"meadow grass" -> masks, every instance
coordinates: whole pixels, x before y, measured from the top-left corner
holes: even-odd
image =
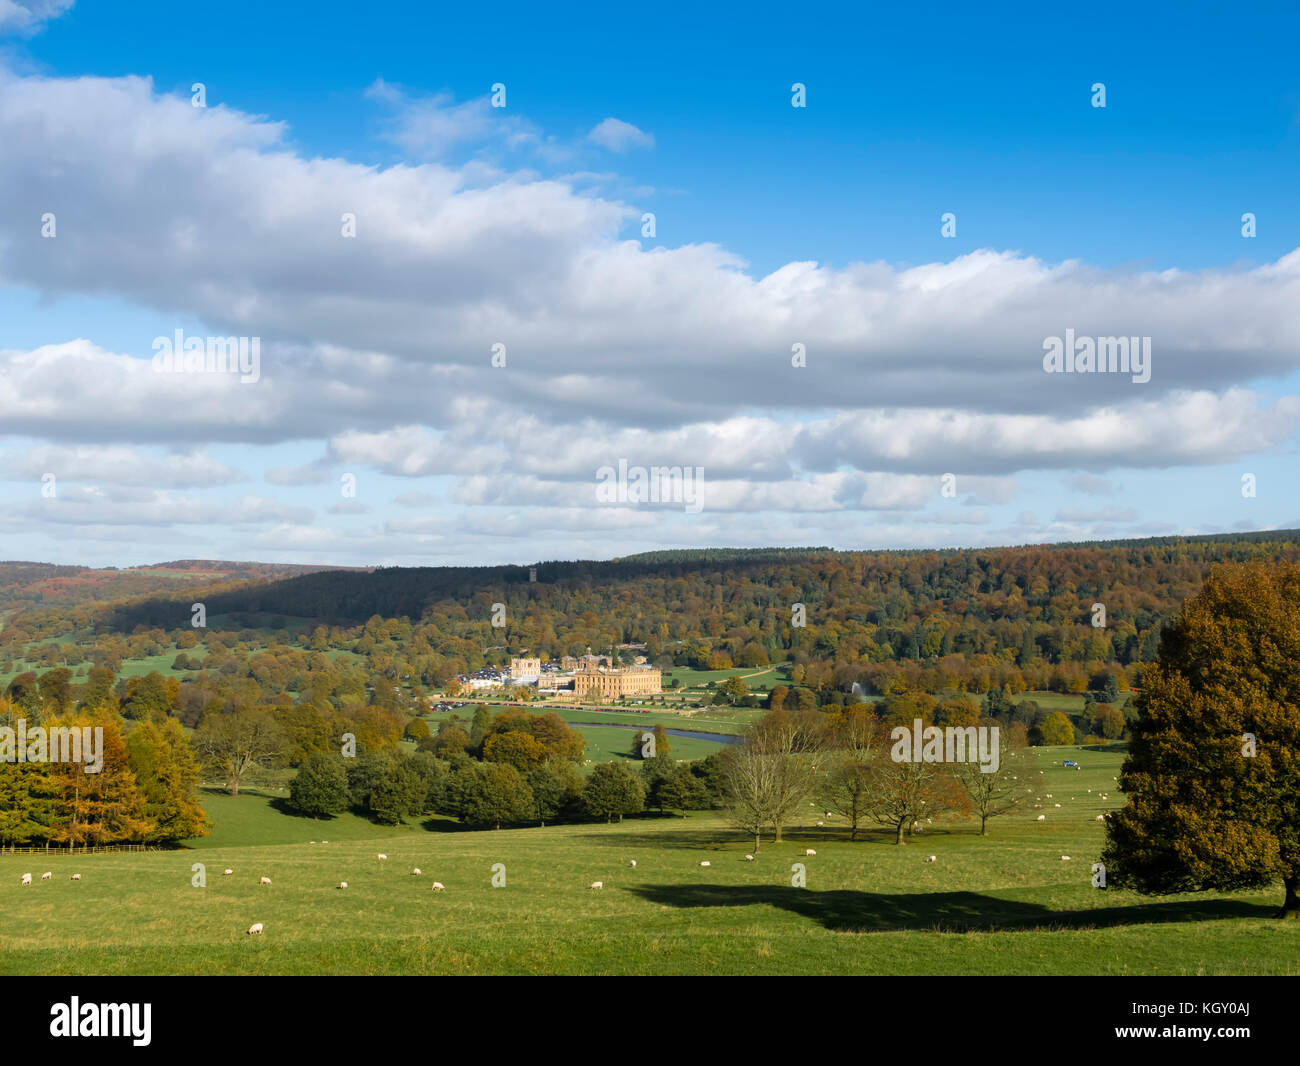
[[[935,824],[900,848],[882,831],[851,843],[843,827],[813,828],[825,814],[813,807],[779,846],[765,839],[754,863],[742,859],[754,846],[715,813],[629,818],[619,823],[469,832],[444,819],[388,829],[349,815],[322,821],[283,815],[266,796],[203,797],[217,828],[191,850],[75,856],[0,854],[0,972],[8,974],[1007,974],[1300,974],[1300,924],[1272,919],[1282,891],[1149,898],[1090,885],[1090,868],[1103,842],[1096,814],[1123,804],[1115,785],[1119,756],[1063,748],[1034,750],[1021,778],[1045,804],[993,820],[988,838],[972,823]],[[20,888],[20,874],[50,869],[54,880]],[[807,888],[790,885],[795,862],[807,868]],[[206,888],[191,885],[195,861],[206,866]],[[490,885],[495,863],[506,866],[505,888]],[[264,922],[264,936],[245,935],[252,922]],[[1072,756],[1084,765],[1078,772],[1059,765]]]

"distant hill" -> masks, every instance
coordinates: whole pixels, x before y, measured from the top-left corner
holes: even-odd
[[[272,581],[336,568],[310,565],[202,560],[181,560],[132,568],[95,568],[22,561],[0,561],[0,614],[41,606],[69,606],[88,603],[120,601],[129,597],[171,591],[182,585],[190,587],[232,580]]]
[[[451,616],[474,605],[476,615],[493,602],[511,603],[512,609],[571,614],[611,600],[636,603],[641,616],[673,622],[664,597],[689,598],[691,615],[734,613],[756,618],[760,605],[833,602],[853,617],[910,618],[927,602],[948,611],[958,608],[994,617],[1006,611],[1044,619],[1063,610],[1062,595],[1085,609],[1094,598],[1106,599],[1112,612],[1127,607],[1163,614],[1196,588],[1214,563],[1255,558],[1300,560],[1300,530],[1001,548],[852,552],[823,549],[712,549],[646,553],[607,561],[544,561],[526,566],[460,567],[378,567],[372,570],[316,569],[275,580],[247,582],[205,600],[209,614],[277,615],[339,625],[360,623],[375,615],[418,620],[432,606]],[[145,596],[115,608],[100,619],[108,629],[175,625],[175,599]],[[537,570],[538,583],[529,583],[529,569]]]

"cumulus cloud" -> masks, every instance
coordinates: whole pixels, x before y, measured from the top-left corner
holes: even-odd
[[[588,139],[612,152],[621,153],[633,148],[650,148],[654,146],[654,137],[633,125],[613,117],[607,117],[595,126],[588,134]]]
[[[1178,271],[1106,270],[990,248],[922,265],[788,263],[764,275],[718,244],[643,245],[634,226],[642,208],[609,192],[617,177],[571,169],[553,176],[505,160],[524,150],[543,161],[563,147],[525,119],[479,100],[416,96],[379,79],[367,94],[384,113],[383,132],[412,162],[382,167],[302,154],[279,121],[158,93],[148,78],[30,78],[0,70],[0,279],[50,299],[89,295],[148,310],[157,323],[113,352],[94,338],[54,336],[42,347],[0,349],[0,428],[37,444],[11,453],[11,471],[26,479],[46,461],[82,471],[84,493],[32,515],[110,534],[117,522],[211,521],[274,524],[302,551],[355,551],[357,538],[310,533],[311,512],[246,502],[228,510],[168,491],[228,484],[242,476],[202,450],[211,444],[317,443],[319,461],[264,470],[267,483],[288,488],[327,483],[341,464],[399,478],[450,477],[446,498],[415,490],[392,501],[409,512],[449,502],[481,514],[376,516],[372,531],[399,555],[435,538],[524,536],[529,515],[579,545],[588,530],[646,548],[673,543],[825,542],[827,530],[853,537],[852,515],[870,511],[877,544],[908,536],[1043,536],[1096,522],[1133,523],[1131,508],[1059,511],[1055,524],[988,529],[988,508],[1016,501],[1021,471],[1060,471],[1068,489],[1089,496],[1115,495],[1107,470],[1198,466],[1284,449],[1300,424],[1300,398],[1260,396],[1257,381],[1294,372],[1300,363],[1300,250],[1259,266]],[[596,468],[622,460],[647,466],[703,466],[707,510],[686,533],[663,510],[590,508]],[[261,338],[262,378],[154,372],[151,342],[196,319],[215,334]],[[1151,336],[1152,376],[1044,373],[1043,342],[1070,329],[1080,336]],[[651,136],[607,117],[586,136],[611,152],[651,145]],[[58,238],[44,241],[31,221],[58,204]],[[939,500],[937,477],[956,473],[959,500]],[[341,213],[356,216],[357,238],[340,236]],[[792,346],[806,350],[806,366],[791,365]],[[505,366],[492,366],[493,346],[504,345]],[[750,527],[746,514],[779,516]]]

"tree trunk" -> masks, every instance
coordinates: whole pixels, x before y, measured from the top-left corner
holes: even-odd
[[[1285,897],[1282,909],[1278,914],[1278,918],[1300,920],[1300,895],[1297,890],[1300,889],[1300,873],[1284,877]]]
[[[782,826],[779,822],[774,825],[775,834],[774,839],[775,843],[782,843]]]
[[[904,831],[907,824],[907,820],[902,820],[897,824],[896,843],[898,845],[905,845],[904,835]]]
[[[239,783],[238,779],[232,779],[229,783],[229,791],[231,796],[237,796],[239,789]]]
[[[981,835],[988,835],[987,824],[987,815],[981,815]]]
[[[755,830],[755,840],[754,849],[756,855],[760,848],[761,839],[759,830]]]

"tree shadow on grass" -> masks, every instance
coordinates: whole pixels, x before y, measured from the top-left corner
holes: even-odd
[[[649,885],[627,889],[652,903],[681,908],[773,906],[816,922],[832,932],[874,932],[920,930],[957,933],[1005,930],[1063,930],[1237,918],[1272,918],[1277,908],[1235,900],[1209,900],[1168,902],[1074,911],[1055,911],[1043,905],[1002,899],[971,892],[933,893],[875,893],[847,890],[819,892],[783,886],[758,885],[746,886],[708,884],[704,885]]]

